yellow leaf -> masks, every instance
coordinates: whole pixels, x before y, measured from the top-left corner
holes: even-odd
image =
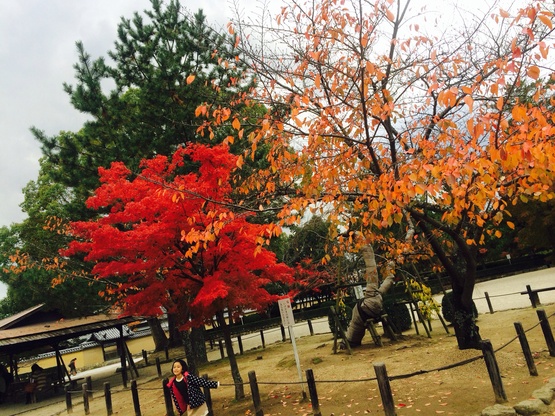
[[[503,9],[500,9],[500,15],[502,18],[506,18],[510,17],[509,13]]]
[[[186,80],[187,85],[191,84],[195,79],[195,75],[189,75]]]
[[[507,221],[507,226],[511,229],[515,229],[515,224],[513,222]]]

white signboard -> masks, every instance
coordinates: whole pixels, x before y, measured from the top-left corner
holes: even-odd
[[[354,287],[355,298],[358,300],[363,298],[364,297],[363,286],[361,285]]]
[[[291,339],[297,368],[300,382],[301,382],[303,393],[303,398],[306,398],[306,393],[304,390],[304,386],[303,382],[301,369],[300,362],[297,350],[294,332],[294,318],[290,298],[287,298],[278,300],[278,304],[280,312],[283,327],[288,327],[289,333]]]
[[[280,312],[283,327],[288,327],[293,326],[295,322],[294,319],[290,298],[287,298],[278,300],[278,304]]]

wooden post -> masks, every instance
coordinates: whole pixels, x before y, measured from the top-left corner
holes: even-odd
[[[546,341],[548,348],[550,356],[555,357],[555,342],[551,328],[546,314],[544,309],[537,309],[537,315],[540,321],[540,325]]]
[[[224,348],[223,343],[221,339],[218,340],[218,341],[220,353],[222,359],[226,358],[225,357]]]
[[[131,386],[132,398],[134,406],[135,416],[141,416],[141,412],[140,408],[139,397],[137,387],[137,382],[134,378],[131,382]]]
[[[311,336],[315,335],[314,334],[314,332],[312,322],[309,318],[309,320],[307,320],[309,331]]]
[[[488,307],[491,314],[495,313],[494,312],[490,298],[488,292],[485,292],[485,296]]]
[[[148,357],[147,353],[143,348],[142,352],[142,356],[146,367],[147,365],[148,367]]]
[[[212,409],[212,405],[211,392],[209,388],[205,387],[204,386],[203,391],[205,397],[208,410],[207,416],[214,416],[213,410]],[[202,378],[206,380],[207,380],[209,375],[206,374],[202,375]]]
[[[346,338],[346,335],[343,329],[335,306],[331,306],[330,308],[333,318],[335,326],[334,337],[333,353],[336,354],[338,345],[337,346],[338,337],[341,337],[346,348],[350,356],[352,352],[349,342]]]
[[[536,368],[525,332],[520,322],[515,322],[514,324],[525,359],[531,376],[538,376],[537,368]]]
[[[240,354],[240,355],[244,355],[242,354],[244,353],[242,340],[240,335],[237,336],[238,343]]]
[[[123,331],[122,326],[119,327],[120,333],[120,338],[118,341],[118,349],[120,357],[122,383],[125,389],[126,387],[127,389],[128,381],[127,365],[125,345],[123,335]]]
[[[158,377],[160,378],[162,377],[162,373],[160,360],[159,357],[156,357],[155,361],[157,370]]]
[[[286,340],[286,335],[284,326],[281,324],[280,323],[280,328],[282,336],[282,341],[285,342]]]
[[[262,343],[262,348],[265,349],[265,344],[264,331],[262,330],[260,330],[261,341]]]
[[[167,346],[165,348],[165,357],[166,361],[169,361],[169,350]]]
[[[111,393],[110,384],[109,382],[104,382],[104,394],[107,412],[107,415],[110,416],[113,414],[113,410]]]
[[[496,400],[496,403],[503,403],[507,402],[507,397],[503,385],[497,362],[494,353],[491,342],[488,340],[481,340],[481,346],[490,379],[493,387]]]
[[[530,285],[526,285],[526,289],[533,308],[536,308],[540,303],[538,294],[532,290]]]
[[[92,378],[91,376],[87,376],[85,379],[86,382],[88,395],[90,400],[94,399],[93,398],[92,382]]]
[[[312,369],[307,369],[305,373],[306,373],[306,377],[311,403],[312,408],[313,416],[322,416],[319,406],[319,401],[317,392],[316,385]]]
[[[83,383],[82,385],[82,389],[83,401],[84,411],[85,415],[86,415],[90,414],[89,405],[89,396],[87,390],[87,383]]]
[[[259,391],[255,372],[251,370],[248,374],[250,387],[251,389],[252,397],[255,411],[254,416],[264,416],[264,413],[261,407],[261,404]]]
[[[385,365],[384,363],[378,362],[373,365],[376,375],[383,406],[385,416],[396,416],[396,412],[391,389]]]
[[[416,316],[414,311],[412,302],[410,303],[409,304],[409,308],[414,325],[415,331],[417,335],[421,335],[420,334],[418,327],[418,320]]]
[[[166,415],[169,416],[174,416],[173,405],[171,397],[171,394],[167,385],[169,381],[166,377],[162,382],[163,394],[165,403],[166,411]]]
[[[73,413],[72,399],[70,387],[66,387],[65,392],[66,405],[67,413],[69,414]]]

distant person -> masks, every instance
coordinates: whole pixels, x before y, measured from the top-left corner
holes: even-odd
[[[76,365],[76,358],[73,358],[70,362],[69,364],[70,374],[71,375],[73,376],[77,374]]]
[[[37,363],[32,364],[30,377],[28,382],[25,386],[24,390],[26,394],[26,404],[33,403],[36,401],[35,392],[38,385],[38,380],[43,370]]]
[[[174,403],[179,415],[194,416],[203,416],[208,415],[209,411],[206,402],[206,398],[199,387],[211,388],[215,388],[219,387],[219,382],[207,380],[196,376],[188,372],[188,366],[184,360],[176,359],[172,366],[172,372],[174,375],[167,385]]]

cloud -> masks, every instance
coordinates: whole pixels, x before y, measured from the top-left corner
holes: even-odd
[[[75,42],[81,40],[93,59],[105,55],[112,47],[117,35],[117,28],[121,15],[131,19],[134,12],[151,8],[149,0],[81,0],[77,1],[57,0],[0,1],[0,114],[0,190],[2,197],[0,205],[0,227],[24,220],[24,215],[18,206],[23,200],[22,189],[28,182],[37,178],[41,153],[39,144],[33,137],[29,129],[34,126],[52,136],[63,130],[77,131],[85,120],[84,116],[73,108],[62,86],[63,82],[74,83],[74,72],[73,65],[77,60]],[[226,0],[207,0],[192,8],[202,7],[210,22],[223,26],[229,13]],[[184,1],[183,6],[191,9]]]

